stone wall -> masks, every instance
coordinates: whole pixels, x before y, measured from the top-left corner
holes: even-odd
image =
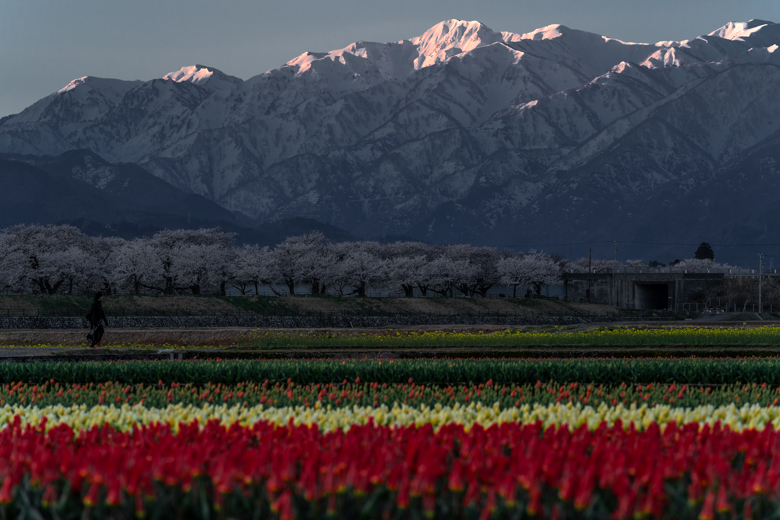
[[[501,325],[514,326],[537,325],[565,325],[589,322],[612,321],[624,319],[637,319],[629,317],[590,317],[586,318],[570,316],[504,316],[474,317],[438,316],[354,316],[350,317],[324,316],[164,316],[156,317],[109,317],[110,328],[122,329],[145,328],[223,328],[230,327],[253,328],[353,328],[395,326],[438,325]],[[88,323],[83,318],[61,317],[0,317],[0,330],[25,329],[89,329]]]

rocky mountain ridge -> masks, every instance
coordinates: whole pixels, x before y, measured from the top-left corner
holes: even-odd
[[[305,53],[282,66],[244,81],[199,64],[144,83],[83,77],[18,114],[0,119],[0,152],[55,155],[76,148],[89,149],[110,161],[136,163],[169,183],[263,222],[298,215],[334,224],[362,237],[398,232],[434,242],[463,242],[518,247],[621,239],[648,243],[679,240],[768,240],[775,235],[761,223],[779,216],[775,199],[780,138],[780,24],[759,20],[730,24],[690,40],[647,44],[626,42],[554,24],[525,34],[497,32],[480,23],[448,19],[413,39],[390,43],[359,42],[328,53]],[[759,183],[761,198],[754,198],[752,181]]]

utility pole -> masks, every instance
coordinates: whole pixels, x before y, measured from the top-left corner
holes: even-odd
[[[758,286],[758,293],[759,311],[759,315],[762,311],[762,273],[764,253],[758,253],[759,259],[759,263]]]
[[[587,302],[590,303],[591,283],[592,261],[592,248],[589,248],[588,269],[588,283],[586,295]]]
[[[613,278],[615,298],[615,304],[616,308],[619,305],[618,300],[618,288],[617,281],[615,278],[615,273],[617,262],[617,242],[615,239],[614,243],[614,247],[615,253],[613,267]]]

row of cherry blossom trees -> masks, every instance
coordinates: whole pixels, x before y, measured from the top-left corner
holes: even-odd
[[[513,297],[533,292],[540,295],[543,287],[560,283],[562,271],[587,272],[587,259],[571,262],[537,251],[522,253],[460,244],[443,246],[412,242],[385,244],[370,241],[331,243],[319,232],[288,238],[273,248],[251,245],[235,246],[233,235],[217,229],[166,230],[149,237],[127,240],[115,237],[88,237],[72,226],[49,226],[19,225],[0,231],[0,287],[16,292],[63,293],[84,292],[177,294],[226,293],[231,289],[242,294],[258,294],[267,288],[276,294],[332,294],[365,296],[370,289],[408,296],[450,295],[486,296],[490,289],[498,286],[511,288]],[[600,261],[592,266],[595,272],[603,272],[615,266]]]
[[[277,294],[332,294],[365,296],[371,289],[410,296],[449,295],[485,296],[493,286],[511,286],[514,294],[530,289],[540,293],[542,287],[560,282],[561,262],[541,252],[521,254],[465,245],[435,246],[417,242],[377,243],[372,241],[331,243],[319,232],[289,238],[272,248],[251,245],[235,246],[233,234],[214,229],[162,231],[150,237],[127,240],[115,237],[88,237],[72,226],[49,226],[19,225],[0,231],[0,286],[12,292],[65,293],[84,292],[178,294],[225,293],[232,288],[242,294],[258,294],[266,288]]]

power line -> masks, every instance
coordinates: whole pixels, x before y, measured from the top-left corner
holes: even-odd
[[[629,241],[617,241],[620,243],[630,244],[653,245],[687,246],[697,246],[701,243],[667,243],[651,242]],[[780,243],[767,243],[745,244],[723,244],[711,243],[710,245],[714,247],[757,247],[776,246],[780,246]]]
[[[581,245],[610,244],[616,243],[621,244],[646,245],[679,246],[698,246],[701,242],[687,243],[644,242],[640,241],[625,241],[619,240],[615,241],[608,240],[604,241],[570,242],[547,243],[510,244],[513,247],[539,247]],[[713,247],[761,247],[780,246],[780,243],[767,243],[745,244],[725,244],[709,243]],[[505,247],[510,245],[503,245],[498,247]]]

